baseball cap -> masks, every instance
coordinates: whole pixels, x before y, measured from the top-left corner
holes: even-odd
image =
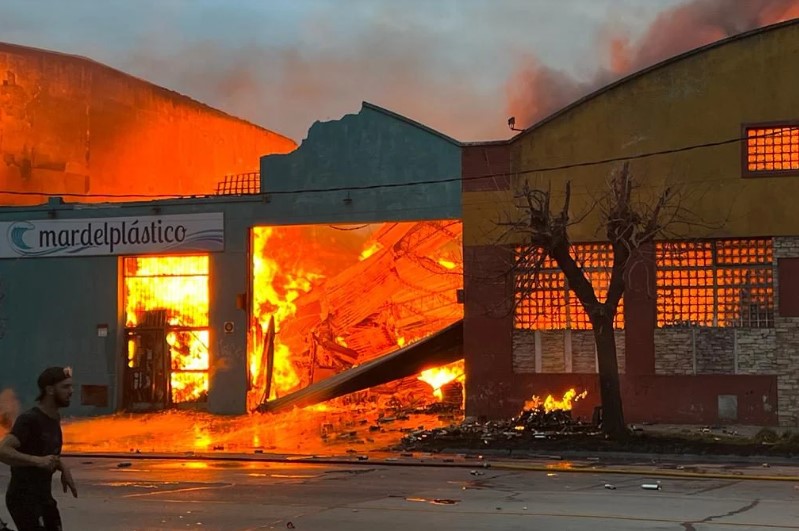
[[[45,369],[39,376],[37,382],[40,392],[37,401],[39,401],[43,399],[45,395],[45,390],[47,386],[52,386],[72,377],[72,369],[69,367],[61,367],[55,366]]]

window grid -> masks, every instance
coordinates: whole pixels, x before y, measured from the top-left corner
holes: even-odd
[[[153,257],[125,257],[124,262],[124,278],[127,326],[132,327],[146,323],[156,324],[152,319],[161,319],[171,326],[190,327],[207,327],[209,323],[209,256],[155,256]]]
[[[657,298],[659,327],[681,327],[690,326],[765,328],[774,326],[773,248],[771,239],[749,239],[745,240],[722,240],[710,242],[666,242],[657,244]]]
[[[530,253],[529,248],[519,247],[517,251],[517,263],[520,263],[515,279],[516,305],[514,315],[514,326],[518,329],[541,330],[558,330],[562,329],[591,330],[590,320],[575,294],[571,292],[564,276],[553,259],[547,257],[543,259],[540,268],[536,271],[535,264],[540,254]],[[609,244],[585,244],[572,246],[572,254],[593,286],[598,299],[603,302],[607,295],[612,265],[612,250]],[[614,327],[620,330],[624,328],[622,299],[614,321]]]
[[[786,127],[746,127],[746,168],[749,173],[758,174],[799,170],[799,127],[784,126]]]

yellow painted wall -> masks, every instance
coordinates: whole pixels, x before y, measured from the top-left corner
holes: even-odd
[[[627,156],[737,138],[744,123],[799,120],[799,23],[789,23],[725,42],[631,78],[566,111],[516,139],[513,145],[514,171]],[[796,177],[742,178],[740,142],[727,145],[631,161],[632,174],[642,185],[638,196],[646,201],[661,191],[666,183],[677,187],[685,204],[702,222],[701,226],[675,227],[681,236],[698,237],[799,235],[799,172]],[[496,244],[503,232],[497,221],[519,215],[510,192],[464,192],[464,245]],[[605,192],[608,175],[619,167],[618,163],[566,170],[518,174],[512,179],[515,188],[526,178],[533,186],[552,187],[557,193],[568,179],[572,182],[574,217]],[[603,240],[596,214],[572,230],[572,241]]]

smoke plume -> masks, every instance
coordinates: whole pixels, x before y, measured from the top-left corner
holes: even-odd
[[[575,100],[619,78],[679,54],[733,35],[767,25],[799,17],[799,0],[763,0],[751,1],[729,0],[693,0],[660,13],[640,37],[633,42],[621,31],[605,38],[605,64],[587,76],[588,81],[582,81],[565,73],[552,69],[529,57],[522,60],[506,85],[508,114],[516,116],[518,124],[527,127]]]

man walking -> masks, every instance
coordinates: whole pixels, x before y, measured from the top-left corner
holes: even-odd
[[[50,367],[41,373],[37,381],[40,393],[37,399],[38,405],[17,418],[10,432],[0,443],[0,461],[11,466],[11,478],[6,495],[7,508],[19,531],[62,531],[62,525],[59,511],[51,490],[52,476],[56,470],[61,470],[61,482],[65,493],[69,489],[73,496],[77,498],[77,491],[69,468],[61,461],[62,437],[59,409],[69,406],[72,393],[72,372],[70,368]]]

